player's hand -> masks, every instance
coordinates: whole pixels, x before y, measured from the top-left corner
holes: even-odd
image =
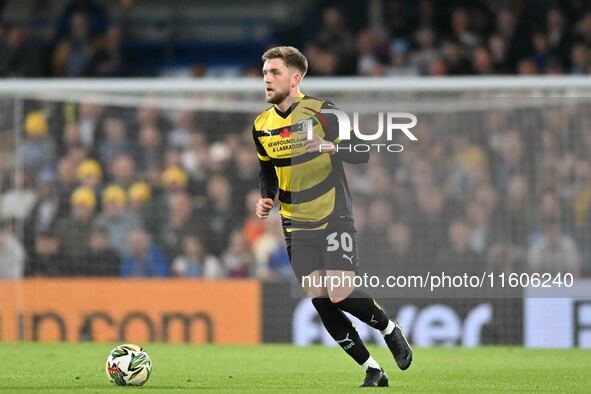
[[[259,219],[265,219],[268,217],[269,213],[273,207],[274,203],[273,199],[267,198],[262,198],[257,201],[256,206],[256,214]]]
[[[302,138],[306,152],[317,152],[328,153],[332,155],[336,153],[336,146],[333,142],[325,140],[314,134],[311,140],[306,137]]]

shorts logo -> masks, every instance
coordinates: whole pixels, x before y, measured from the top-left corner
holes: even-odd
[[[353,264],[353,258],[352,254],[351,256],[349,256],[345,254],[343,254],[342,257],[346,259],[351,263],[349,264]]]

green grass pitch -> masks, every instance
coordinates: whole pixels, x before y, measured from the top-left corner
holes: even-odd
[[[111,393],[145,390],[150,393],[191,392],[307,392],[330,393],[357,392],[364,373],[340,349],[319,346],[299,347],[287,345],[230,346],[210,345],[199,346],[183,345],[149,344],[144,347],[153,360],[153,373],[146,385],[140,388],[130,387],[117,387],[108,382],[104,370],[105,359],[114,344],[5,344],[0,344],[0,393],[74,392]],[[472,349],[452,348],[432,348],[416,349],[412,367],[404,372],[398,370],[386,348],[370,347],[371,353],[387,372],[390,379],[390,388],[376,390],[404,393],[510,392],[515,393],[569,392],[589,392],[591,388],[591,350],[534,350],[506,347],[488,347]]]

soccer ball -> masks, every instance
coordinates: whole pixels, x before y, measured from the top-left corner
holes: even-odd
[[[148,379],[151,373],[152,363],[147,353],[139,346],[132,344],[123,344],[114,348],[109,354],[106,364],[106,371],[109,381],[117,385],[124,386],[128,385],[135,386],[142,386]]]

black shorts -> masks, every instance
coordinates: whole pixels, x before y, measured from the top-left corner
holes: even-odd
[[[290,232],[284,231],[288,252],[293,270],[298,280],[316,270],[330,270],[353,271],[357,273],[358,269],[357,241],[356,232],[352,220],[329,222],[326,230],[303,230]]]

